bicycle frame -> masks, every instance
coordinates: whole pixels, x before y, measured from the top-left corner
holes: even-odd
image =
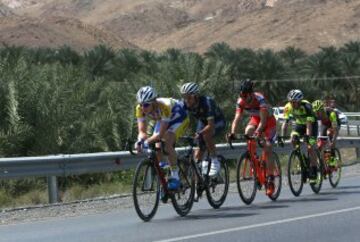
[[[157,152],[159,151],[163,152],[163,147],[164,143],[163,142],[159,142],[161,143],[161,148],[158,148],[154,145],[156,144],[151,144],[148,151],[149,151],[147,157],[153,165],[155,169],[156,173],[160,180],[160,184],[162,187],[165,194],[169,194],[167,183],[164,172],[163,171],[160,167],[159,165],[159,161],[157,157]],[[131,148],[133,144],[133,142],[128,141],[128,144],[127,144],[129,152],[133,155],[136,155]]]
[[[160,148],[154,148],[150,153],[148,156],[149,160],[154,163],[153,164],[155,168],[155,170],[160,179],[160,183],[162,187],[165,194],[168,194],[169,192],[167,186],[167,181],[165,177],[165,175],[163,171],[160,167],[159,165],[159,161],[156,154],[157,152],[163,150]]]
[[[299,137],[294,141],[296,142],[294,147],[295,147],[294,149],[299,155],[302,167],[305,169],[303,170],[307,172],[307,171],[310,166],[309,152],[309,148],[307,145],[307,154],[303,153],[301,149],[301,144],[304,143],[300,141],[300,137]]]
[[[247,139],[247,149],[249,153],[250,159],[253,163],[256,171],[257,179],[260,185],[265,185],[267,176],[266,165],[264,161],[265,160],[260,160],[257,154],[257,143],[261,140],[257,140],[257,138],[247,136],[243,136]],[[248,169],[246,169],[247,164],[245,162],[244,169],[243,173],[244,172]],[[261,156],[262,158],[266,158],[263,151]]]
[[[199,183],[204,184],[205,182],[203,177],[201,173],[200,175],[200,171],[194,158],[193,157],[193,151],[195,146],[196,146],[193,141],[194,141],[192,137],[184,136],[180,138],[184,139],[188,144],[189,142],[189,148],[186,152],[185,156],[183,156],[187,159],[189,159],[191,165],[195,172],[196,176],[197,179]],[[210,167],[211,161],[209,161],[208,169]]]

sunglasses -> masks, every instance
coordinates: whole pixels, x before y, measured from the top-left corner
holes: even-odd
[[[148,108],[151,104],[152,103],[141,103],[140,106],[144,108]]]

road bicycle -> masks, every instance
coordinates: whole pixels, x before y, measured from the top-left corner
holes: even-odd
[[[193,178],[196,182],[196,187],[197,197],[195,201],[202,197],[203,192],[205,191],[207,199],[209,203],[212,207],[216,209],[221,207],[225,200],[228,192],[229,184],[229,170],[228,166],[224,157],[220,155],[217,156],[221,166],[219,173],[213,177],[209,176],[209,173],[211,165],[211,160],[208,155],[206,159],[208,163],[206,171],[202,171],[202,161],[196,162],[194,158],[193,151],[196,146],[196,140],[192,137],[188,136],[184,136],[179,139],[184,141],[188,146],[185,151],[183,155],[179,155],[180,163],[186,163],[191,165],[193,171],[195,171],[193,174]]]
[[[136,168],[133,183],[132,195],[135,209],[139,217],[146,222],[151,220],[156,213],[160,200],[165,204],[170,199],[175,210],[180,216],[186,216],[190,211],[194,202],[195,186],[195,180],[191,177],[193,177],[192,167],[189,163],[178,161],[180,183],[180,187],[176,190],[169,190],[167,178],[169,174],[170,170],[160,168],[157,156],[157,152],[161,152],[164,153],[164,145],[161,141],[161,148],[155,147],[155,144],[151,144],[147,152],[147,157],[139,162]],[[130,153],[135,154],[130,147]]]
[[[331,149],[330,144],[330,137],[328,136],[317,136],[318,140],[317,145],[319,150],[322,163],[323,173],[323,175],[324,179],[329,178],[329,182],[332,187],[335,188],[338,184],[340,180],[341,176],[342,167],[342,163],[340,151],[336,148]]]
[[[257,190],[261,190],[262,186],[267,190],[272,185],[272,192],[268,194],[269,198],[274,201],[279,197],[281,191],[282,183],[282,173],[281,166],[278,155],[274,152],[272,156],[273,158],[273,175],[268,174],[267,167],[269,164],[264,160],[267,160],[263,153],[260,157],[257,153],[257,145],[263,146],[264,139],[253,136],[243,135],[238,138],[232,138],[228,139],[229,144],[232,149],[234,149],[231,141],[236,140],[246,141],[247,145],[247,149],[240,157],[237,163],[236,172],[236,179],[238,191],[242,201],[246,204],[251,204],[255,197]]]
[[[316,181],[312,182],[309,181],[310,174],[310,166],[309,149],[308,145],[304,140],[305,137],[301,137],[295,136],[293,139],[294,147],[289,157],[287,170],[288,174],[288,181],[290,189],[294,196],[299,196],[302,191],[304,183],[309,182],[311,188],[314,193],[319,193],[321,189],[323,178],[321,170],[323,170],[322,163],[320,157],[319,151],[316,149],[314,150],[315,154],[317,171],[316,174]],[[306,148],[302,145],[302,144],[306,144]],[[288,137],[279,137],[282,138],[290,138]]]

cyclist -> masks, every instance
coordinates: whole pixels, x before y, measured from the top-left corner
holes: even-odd
[[[165,146],[165,150],[168,154],[168,158],[170,165],[171,174],[168,180],[168,188],[171,190],[177,190],[180,184],[178,172],[176,151],[174,147],[177,138],[183,134],[189,124],[189,119],[185,110],[183,103],[175,99],[169,98],[159,98],[155,90],[151,86],[146,86],[139,89],[137,93],[137,99],[136,114],[138,129],[138,140],[136,144],[136,149],[140,152],[148,147],[149,144],[158,142],[163,139]],[[155,121],[154,133],[149,138],[147,132],[148,120],[152,120]],[[158,160],[161,160],[161,154],[158,155]]]
[[[222,132],[225,128],[225,121],[223,113],[212,98],[208,96],[200,95],[200,89],[198,84],[191,82],[182,85],[180,92],[184,100],[186,108],[193,117],[198,120],[195,137],[199,142],[199,149],[196,150],[194,155],[196,161],[201,161],[206,149],[208,150],[211,161],[209,176],[213,177],[217,175],[221,168],[220,162],[217,157],[214,137]],[[208,168],[208,161],[204,160],[202,162],[202,173],[206,175]]]
[[[335,156],[335,150],[336,141],[338,134],[340,126],[340,121],[338,115],[334,109],[330,107],[325,107],[324,102],[320,100],[317,100],[312,103],[313,107],[313,111],[314,111],[320,124],[320,131],[321,136],[329,136],[330,138],[330,144],[331,152],[332,156]]]
[[[318,128],[315,115],[311,103],[303,99],[303,95],[302,90],[294,89],[288,92],[287,99],[289,102],[285,105],[284,112],[284,122],[281,129],[282,137],[286,134],[289,121],[291,115],[295,120],[295,126],[291,134],[291,139],[294,146],[297,143],[300,135],[304,136],[304,140],[307,144],[309,153],[310,163],[311,168],[309,174],[309,178],[311,183],[316,182],[317,174],[316,154],[314,148],[316,141],[317,134]]]
[[[268,103],[263,94],[253,91],[253,83],[250,79],[246,79],[240,84],[239,97],[237,103],[235,116],[232,122],[231,131],[227,138],[234,138],[238,125],[243,116],[243,112],[246,111],[250,114],[250,120],[245,129],[245,134],[249,136],[265,137],[265,143],[262,156],[264,161],[267,163],[267,170],[268,178],[266,192],[267,195],[271,195],[274,191],[274,168],[272,146],[276,138],[276,120],[272,111],[272,107]]]

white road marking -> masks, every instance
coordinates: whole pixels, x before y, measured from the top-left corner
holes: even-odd
[[[279,224],[297,221],[326,216],[331,215],[359,210],[360,210],[360,206],[350,208],[333,211],[326,212],[309,215],[297,217],[286,219],[269,222],[238,227],[226,229],[210,232],[191,235],[173,238],[156,241],[153,242],[170,242],[186,240],[197,238],[226,233],[244,230],[262,227]]]

